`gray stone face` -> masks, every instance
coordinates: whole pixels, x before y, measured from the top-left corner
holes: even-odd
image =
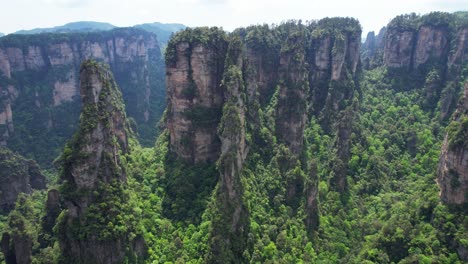
[[[84,263],[101,263],[110,264],[123,262],[127,246],[131,244],[125,235],[111,239],[100,239],[98,234],[89,234],[85,239],[79,239],[71,231],[78,223],[86,225],[88,208],[100,199],[95,193],[101,185],[118,184],[126,185],[126,175],[121,163],[121,156],[129,151],[128,141],[131,133],[128,126],[120,92],[108,67],[93,61],[85,61],[81,67],[80,76],[80,93],[83,104],[83,110],[80,120],[80,127],[73,140],[71,158],[65,162],[62,178],[71,188],[63,193],[66,212],[61,227],[59,240],[62,253],[67,259],[77,259]],[[56,209],[57,193],[49,193],[47,206],[52,210]],[[70,192],[78,194],[70,196]]]
[[[462,205],[468,203],[468,145],[467,147],[468,138],[460,139],[465,143],[460,146],[450,147],[448,136],[446,134],[442,147],[441,153],[439,158],[438,175],[437,180],[440,190],[440,195],[441,199],[444,203]],[[464,87],[464,94],[459,103],[457,109],[452,118],[455,121],[461,121],[462,118],[467,118],[468,108],[468,81]]]
[[[14,208],[18,195],[22,193],[30,194],[33,189],[46,189],[46,179],[41,173],[38,165],[34,161],[26,159],[12,152],[5,148],[0,147],[0,210],[6,212],[10,211]]]

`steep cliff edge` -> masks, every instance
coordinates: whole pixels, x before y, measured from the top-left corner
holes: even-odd
[[[92,58],[109,64],[116,77],[116,81],[122,89],[127,114],[135,120],[142,143],[151,145],[156,134],[154,128],[164,109],[164,66],[156,36],[142,30],[130,28],[122,28],[109,31],[89,33],[22,35],[12,35],[2,38],[0,44],[0,144],[8,145],[11,149],[34,158],[41,164],[49,166],[51,161],[58,155],[59,150],[76,129],[80,109],[79,92],[79,65],[84,59]]]
[[[286,41],[281,50],[280,60],[278,90],[278,99],[275,124],[276,134],[279,142],[285,144],[291,150],[292,154],[299,158],[303,149],[303,141],[304,131],[307,119],[307,98],[309,85],[308,80],[308,75],[305,52],[305,28],[291,34]]]
[[[239,36],[234,35],[230,37],[222,83],[225,99],[221,120],[218,127],[218,134],[221,141],[221,152],[218,160],[220,177],[216,193],[216,216],[213,220],[213,227],[210,244],[211,251],[207,259],[208,263],[240,263],[244,261],[243,253],[247,246],[246,242],[249,231],[249,213],[243,199],[244,188],[241,179],[241,175],[248,150],[246,139],[246,107],[245,86],[242,71],[244,64],[243,44]]]
[[[468,82],[466,82],[464,88],[464,93],[459,102],[457,109],[452,118],[452,120],[447,129],[447,133],[444,139],[440,156],[437,174],[438,174],[437,180],[440,190],[440,197],[443,202],[449,204],[466,206],[468,202]]]
[[[412,70],[417,69],[429,62],[436,62],[442,64],[446,63],[450,49],[451,36],[455,18],[452,14],[439,12],[434,12],[421,17],[414,14],[398,16],[391,21],[388,26],[385,38],[384,55],[384,64],[389,67],[396,68],[402,68],[408,70]]]
[[[224,32],[216,28],[202,29],[188,29],[176,35],[168,44],[166,55],[167,96],[168,96],[167,124],[170,140],[170,149],[179,158],[189,163],[212,162],[218,159],[220,148],[220,142],[216,133],[216,128],[219,122],[224,99],[223,92],[220,86],[227,46]]]
[[[468,31],[468,23],[466,12],[449,13],[433,12],[422,16],[413,14],[397,16],[388,24],[384,42],[383,59],[383,65],[387,67],[387,77],[392,80],[393,88],[401,90],[409,90],[423,87],[425,95],[424,108],[431,111],[440,110],[440,120],[446,120],[454,110],[456,106],[457,94],[463,88],[459,85],[463,67],[467,63],[466,47],[466,35]],[[439,101],[441,106],[436,107]]]
[[[386,33],[387,28],[383,26],[380,30],[376,36],[374,31],[369,32],[366,37],[365,41],[361,47],[361,57],[362,65],[364,69],[369,70],[382,65],[383,63],[384,40],[384,37]]]
[[[316,231],[319,223],[318,202],[318,178],[317,167],[308,164],[316,162],[315,157],[311,157],[304,135],[309,119],[316,119],[327,134],[336,141],[335,148],[339,155],[340,164],[347,164],[349,157],[349,143],[354,107],[358,89],[359,56],[361,28],[357,20],[346,18],[329,18],[304,25],[300,22],[289,21],[275,27],[259,26],[238,29],[229,35],[216,28],[188,29],[177,34],[168,45],[166,57],[167,71],[168,105],[166,124],[169,136],[169,153],[167,167],[169,174],[166,190],[170,199],[165,199],[164,204],[174,212],[183,210],[179,201],[185,199],[182,190],[191,190],[208,176],[206,170],[193,179],[190,170],[199,171],[202,166],[217,165],[219,176],[213,199],[208,206],[216,212],[211,215],[210,247],[205,259],[210,263],[241,263],[243,259],[248,259],[252,245],[248,243],[252,205],[245,202],[250,190],[257,187],[246,183],[249,174],[267,164],[268,169],[276,173],[275,187],[268,186],[268,201],[272,204],[282,202],[291,208],[293,214],[306,211],[304,222],[311,234]],[[345,182],[347,166],[343,165],[340,173],[327,180]],[[187,217],[169,213],[174,219],[187,221]],[[174,165],[174,160],[182,161],[186,165]],[[341,191],[346,189],[345,184],[338,184]],[[276,187],[278,181],[283,184]]]
[[[26,159],[18,155],[3,147],[0,147],[0,213],[11,211],[14,207],[18,196],[20,193],[31,194],[33,188],[37,190],[46,188],[46,180],[40,171],[39,167],[34,161]]]
[[[80,72],[80,93],[83,104],[83,110],[80,119],[79,130],[67,144],[61,158],[63,166],[61,174],[62,185],[59,191],[65,202],[65,207],[58,219],[60,247],[63,261],[71,263],[123,263],[125,257],[131,250],[134,237],[130,238],[129,233],[133,228],[131,223],[125,220],[131,213],[131,209],[126,204],[128,197],[126,190],[126,174],[122,159],[125,154],[129,152],[129,139],[133,136],[127,121],[121,94],[108,67],[93,61],[88,60],[82,64]]]
[[[308,52],[308,60],[310,67],[309,74],[310,94],[312,102],[309,104],[314,114],[319,117],[327,132],[332,132],[331,127],[336,120],[338,113],[348,106],[355,93],[357,86],[356,76],[360,59],[360,38],[362,30],[357,20],[350,18],[328,19],[327,18],[319,21],[312,31],[312,43]]]

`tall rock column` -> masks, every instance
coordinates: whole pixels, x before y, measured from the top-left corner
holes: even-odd
[[[244,263],[243,253],[246,248],[246,244],[249,226],[249,216],[247,208],[243,201],[243,187],[241,181],[241,175],[244,161],[248,152],[246,144],[246,138],[245,89],[242,70],[243,66],[243,62],[242,49],[243,45],[239,37],[234,35],[231,39],[227,55],[226,64],[223,81],[223,87],[225,90],[225,103],[223,107],[223,115],[220,123],[218,127],[218,132],[221,142],[221,154],[218,161],[219,165],[220,178],[216,195],[216,203],[218,212],[213,220],[213,229],[211,235],[211,251],[208,256],[208,263]]]
[[[225,32],[216,28],[198,28],[186,30],[177,34],[168,45],[166,55],[166,77],[168,102],[167,115],[167,124],[170,140],[170,150],[178,158],[192,164],[203,162],[213,162],[218,159],[220,150],[220,142],[215,131],[220,119],[224,99],[220,84],[222,77],[227,44]]]
[[[277,110],[276,115],[276,133],[279,141],[287,146],[295,156],[299,156],[302,152],[304,131],[307,117],[308,73],[305,60],[305,40],[304,31],[299,30],[289,36],[285,44],[282,48],[279,72],[279,93]]]
[[[437,181],[440,189],[440,197],[443,202],[447,204],[458,205],[466,205],[468,202],[468,82],[465,82],[463,96],[459,103],[457,109],[452,118],[452,122],[448,125],[448,131],[444,139],[440,156],[439,161]]]
[[[125,210],[129,195],[125,192],[126,180],[125,169],[120,158],[129,151],[129,139],[132,135],[128,126],[121,94],[108,67],[93,61],[88,60],[82,64],[80,72],[80,91],[83,108],[78,131],[67,145],[62,155],[63,168],[61,174],[62,185],[60,191],[65,203],[65,209],[59,217],[59,239],[63,262],[72,263],[123,263],[126,252],[131,247],[128,235],[132,226],[124,220],[125,215],[132,213]]]
[[[351,18],[327,18],[318,22],[317,28],[312,33],[312,39],[309,53],[310,73],[311,110],[317,116],[325,132],[335,136],[336,159],[331,163],[333,174],[331,184],[338,192],[343,193],[347,187],[346,181],[347,167],[350,154],[350,137],[353,117],[356,110],[357,103],[354,99],[358,86],[357,76],[360,62],[360,38],[362,30],[358,21]]]
[[[311,101],[310,107],[312,111],[319,119],[325,131],[328,133],[332,132],[334,124],[337,120],[340,111],[344,110],[349,104],[354,95],[357,84],[356,77],[360,60],[360,38],[362,30],[358,21],[351,18],[327,18],[319,21],[317,26],[312,33],[312,39],[308,54],[308,61],[310,65],[309,78]]]
[[[0,147],[0,213],[7,213],[14,209],[16,200],[20,193],[31,194],[34,189],[46,189],[46,178],[41,174],[40,169],[36,162],[31,160],[28,160],[4,147]]]

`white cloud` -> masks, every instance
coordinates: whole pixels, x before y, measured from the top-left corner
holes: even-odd
[[[44,3],[50,5],[60,7],[68,8],[72,8],[84,6],[88,4],[89,0],[43,0]]]

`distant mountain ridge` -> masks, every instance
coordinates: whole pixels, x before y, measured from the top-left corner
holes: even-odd
[[[117,28],[117,26],[105,22],[85,21],[79,21],[75,22],[68,23],[64,25],[47,28],[37,28],[29,30],[20,30],[13,33],[14,34],[23,34],[21,35],[29,34],[52,33],[63,33],[90,32],[105,31]],[[175,23],[165,23],[156,22],[152,23],[147,23],[135,25],[133,27],[142,29],[149,32],[154,33],[157,35],[159,43],[163,46],[165,46],[169,39],[172,33],[174,33],[187,27],[186,25]],[[0,33],[0,37],[5,34]]]
[[[182,24],[174,23],[165,23],[156,22],[152,23],[146,23],[133,26],[156,34],[160,43],[161,43],[163,47],[165,47],[169,40],[172,34],[181,30],[186,29],[184,28],[188,27]]]
[[[66,25],[57,26],[49,28],[37,28],[29,30],[20,30],[13,33],[14,34],[28,34],[51,33],[59,33],[82,32],[90,32],[97,31],[110,30],[117,27],[109,23],[104,22],[86,21],[76,21],[78,22],[73,22],[65,24]]]

